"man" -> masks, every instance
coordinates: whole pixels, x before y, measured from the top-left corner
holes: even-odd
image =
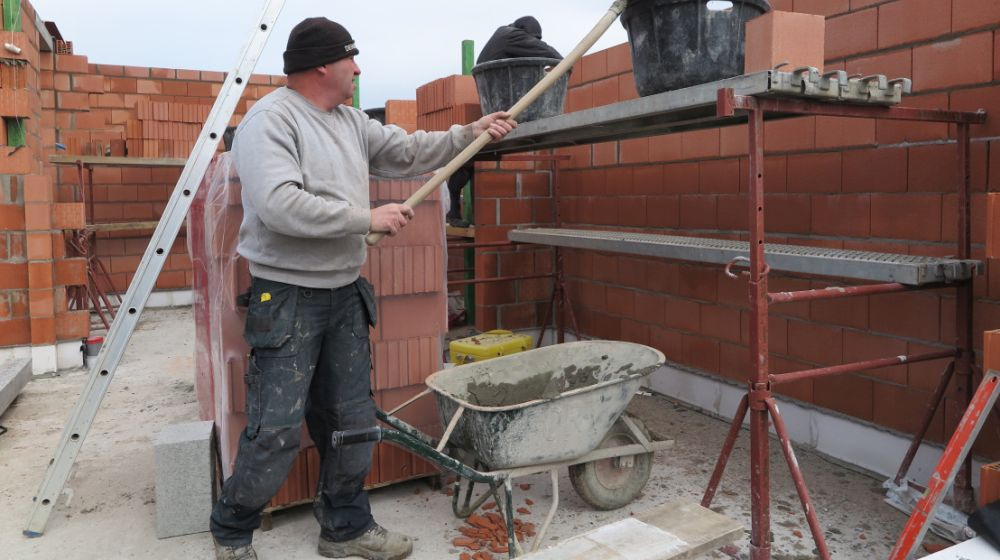
[[[518,19],[512,24],[499,27],[494,33],[483,48],[477,60],[477,64],[508,58],[539,57],[561,59],[563,58],[558,51],[543,41],[540,23],[533,16],[525,16]]]
[[[539,57],[559,59],[563,58],[559,52],[542,40],[542,29],[537,19],[531,16],[525,16],[518,19],[512,24],[499,27],[487,42],[477,59],[477,65],[496,60],[512,58]],[[474,177],[471,165],[459,169],[447,180],[450,198],[450,206],[447,218],[449,224],[456,227],[468,227],[468,223],[462,219],[460,196],[461,190]]]
[[[373,519],[363,481],[371,465],[372,444],[331,449],[330,432],[375,426],[370,379],[369,326],[376,322],[372,285],[358,275],[367,254],[363,236],[370,232],[398,233],[415,215],[410,207],[392,203],[370,210],[368,172],[398,176],[417,175],[442,166],[484,130],[499,139],[515,126],[506,113],[495,113],[467,126],[455,126],[446,132],[406,134],[401,128],[381,125],[356,109],[340,104],[353,94],[354,77],[361,73],[353,58],[359,52],[347,29],[325,18],[308,18],[292,29],[284,56],[287,85],[262,98],[246,114],[234,137],[233,158],[241,179],[244,214],[237,251],[249,261],[253,279],[244,337],[252,349],[247,375],[247,428],[242,434],[234,468],[210,517],[218,560],[257,559],[251,544],[253,530],[260,525],[260,513],[282,484],[298,452],[301,423],[304,417],[321,458],[321,474],[313,511],[321,526],[318,553],[329,558],[359,556],[375,560],[394,560],[408,557],[413,545],[408,537],[382,529]]]

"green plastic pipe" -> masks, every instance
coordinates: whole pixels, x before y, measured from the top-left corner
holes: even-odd
[[[462,75],[470,75],[474,64],[474,40],[462,40]]]
[[[462,195],[464,220],[471,225],[475,223],[474,216],[473,192],[471,182],[464,185]],[[471,75],[474,59],[474,40],[462,40],[462,75]],[[465,290],[465,298],[466,322],[471,325],[475,325],[475,285],[466,285]],[[465,249],[464,254],[464,268],[473,270],[469,277],[474,278],[475,254],[473,249]]]

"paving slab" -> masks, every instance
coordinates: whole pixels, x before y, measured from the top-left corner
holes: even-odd
[[[30,358],[11,358],[0,363],[0,416],[4,413],[17,397],[30,380],[32,373],[32,362]]]

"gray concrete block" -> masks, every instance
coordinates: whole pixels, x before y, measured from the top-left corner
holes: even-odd
[[[213,453],[213,422],[209,421],[167,425],[160,433],[154,445],[156,517],[157,538],[164,538],[208,531],[211,509],[214,502],[215,476],[215,463]]]
[[[0,364],[0,416],[4,413],[31,378],[32,374],[32,363],[30,358],[22,358],[20,359],[10,359]]]

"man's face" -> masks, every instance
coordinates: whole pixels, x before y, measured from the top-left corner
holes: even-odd
[[[361,72],[355,61],[353,56],[322,66],[325,76],[325,84],[331,91],[335,98],[342,99],[353,96],[354,92],[354,77],[361,74]]]

